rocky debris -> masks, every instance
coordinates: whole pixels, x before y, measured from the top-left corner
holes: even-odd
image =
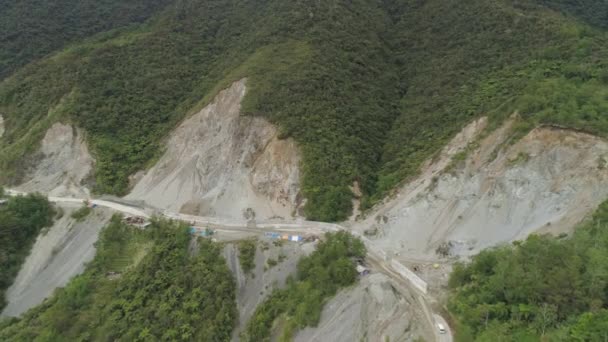
[[[36,161],[31,168],[25,171],[26,175],[23,183],[15,189],[26,192],[42,192],[50,196],[67,197],[88,197],[89,191],[84,183],[90,175],[93,169],[94,161],[89,152],[81,132],[77,129],[69,125],[55,123],[47,132],[41,143],[41,147],[34,157]]]
[[[411,294],[399,292],[388,277],[379,273],[375,273],[368,276],[362,277],[359,283],[353,287],[340,292],[325,305],[319,325],[315,327],[308,327],[298,332],[294,340],[295,342],[332,341],[340,342],[361,341],[379,342],[388,341],[414,341],[421,337],[427,337],[424,333],[424,313],[418,309],[418,304],[416,300]]]
[[[258,244],[255,260],[255,267],[250,274],[245,274],[240,266],[238,258],[238,246],[234,244],[225,244],[224,255],[228,265],[235,277],[237,285],[237,305],[239,313],[239,320],[233,336],[233,341],[238,341],[239,334],[243,331],[258,305],[276,288],[283,288],[288,276],[295,274],[298,262],[301,257],[308,255],[314,251],[315,243],[296,243],[265,239],[261,239]]]
[[[383,250],[412,259],[433,260],[453,256],[467,256],[475,254],[484,248],[524,238],[535,232],[559,233],[570,230],[608,197],[608,172],[602,160],[608,160],[608,143],[604,140],[588,134],[552,127],[538,127],[516,143],[509,142],[513,117],[500,128],[483,138],[477,138],[485,126],[483,118],[468,126],[444,149],[439,157],[425,165],[421,176],[406,185],[391,199],[380,205],[364,220],[353,225],[360,231],[375,231],[375,235],[366,234]],[[453,161],[453,156],[468,149],[467,157],[457,165]]]
[[[359,216],[360,218],[361,212],[360,208],[361,202],[362,192],[360,188],[359,183],[358,181],[354,181],[352,186],[349,187],[353,194],[354,194],[354,198],[352,200],[353,209],[350,219],[349,217],[349,221],[355,221]]]
[[[131,180],[138,181],[128,199],[139,199],[154,207],[195,215],[228,217],[243,219],[243,215],[260,219],[283,217],[287,218],[297,213],[299,206],[299,169],[300,157],[295,143],[292,139],[280,140],[276,128],[261,117],[240,116],[240,104],[246,92],[246,80],[240,80],[219,93],[212,102],[198,113],[185,120],[171,135],[167,143],[167,151],[155,166],[143,175],[134,176]]]
[[[125,223],[133,225],[134,224],[144,224],[145,222],[145,218],[141,217],[131,216],[129,216],[124,218]]]
[[[128,216],[123,219],[125,223],[133,226],[140,229],[144,229],[150,225],[150,223],[146,218],[139,216]]]
[[[56,288],[65,286],[75,276],[82,273],[85,269],[86,264],[94,258],[96,249],[94,245],[102,228],[108,223],[112,213],[103,209],[97,209],[82,222],[78,222],[71,218],[72,208],[65,208],[63,216],[45,233],[40,234],[14,282],[7,292],[6,296],[8,304],[0,316],[18,316],[30,309],[42,303],[44,299],[52,295]]]

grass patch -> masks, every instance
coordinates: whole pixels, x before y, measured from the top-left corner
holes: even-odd
[[[78,222],[81,222],[85,220],[92,212],[92,208],[85,204],[80,208],[72,213],[71,216],[74,219]]]

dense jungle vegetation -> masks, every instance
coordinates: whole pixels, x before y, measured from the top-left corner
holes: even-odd
[[[43,228],[48,227],[52,225],[55,212],[53,208],[46,198],[41,196],[32,194],[24,197],[9,197],[5,204],[0,205],[0,312],[6,306],[5,291],[9,288],[26,258],[36,238]],[[0,187],[0,199],[2,199],[3,191]]]
[[[106,9],[110,19],[118,12],[127,14],[108,20],[121,29],[102,32],[61,50],[62,43],[54,44],[55,53],[14,72],[0,84],[0,114],[5,118],[7,131],[0,141],[0,183],[18,182],[24,168],[47,128],[56,120],[70,121],[86,130],[88,143],[96,158],[95,191],[122,195],[128,191],[128,176],[152,164],[162,150],[162,139],[187,115],[207,104],[218,90],[243,77],[248,77],[248,93],[243,104],[243,113],[266,117],[279,126],[282,137],[294,137],[303,149],[302,188],[307,201],[305,211],[309,219],[336,221],[347,218],[353,195],[348,187],[358,180],[364,193],[363,208],[373,205],[397,185],[416,174],[422,162],[438,151],[456,132],[476,117],[488,115],[495,127],[512,112],[519,112],[518,137],[540,123],[554,123],[574,127],[604,136],[608,134],[606,98],[608,47],[604,20],[608,5],[602,0],[462,0],[343,0],[321,1],[240,0],[179,0],[152,2],[138,17],[113,9],[118,3],[109,0],[89,6]],[[18,44],[0,45],[0,56],[9,59],[29,51]],[[36,29],[35,17],[53,18],[34,11],[31,19],[11,32]],[[72,25],[59,20],[54,24],[71,41],[81,36],[68,33]],[[133,0],[124,5],[130,9],[145,5]],[[97,27],[82,36],[111,27]],[[140,24],[125,25],[143,20],[154,13],[153,17]]]
[[[345,232],[326,233],[325,238],[311,255],[303,258],[298,262],[296,278],[289,278],[285,289],[274,290],[266,300],[258,306],[241,337],[243,341],[259,342],[269,341],[272,331],[279,337],[280,341],[291,341],[294,334],[297,330],[309,326],[316,326],[319,322],[322,310],[326,300],[334,296],[340,289],[355,283],[357,276],[354,259],[366,257],[366,250],[362,241]]]
[[[164,6],[171,0],[82,0],[78,1],[66,0],[45,1],[41,0],[0,0],[0,81],[23,65],[40,58],[71,43],[88,37],[96,33],[101,32],[135,23],[142,23]]]
[[[156,221],[144,231],[125,225],[116,215],[102,233],[97,245],[97,254],[85,273],[73,279],[65,288],[56,290],[56,294],[39,306],[29,311],[20,319],[5,320],[0,323],[0,340],[5,341],[224,341],[230,340],[236,317],[235,286],[234,280],[221,254],[221,246],[200,237],[197,255],[191,255],[188,248],[191,239],[187,226],[165,221]]]
[[[549,236],[531,236],[525,241],[485,251],[474,257],[470,264],[456,266],[448,282],[454,293],[448,306],[458,321],[458,341],[607,341],[608,334],[608,201],[597,210],[591,221],[585,223],[569,238],[557,238]]]
[[[567,15],[572,16],[580,20],[595,26],[606,28],[608,27],[608,5],[605,1],[589,0],[537,0],[537,2],[541,4],[562,12]]]

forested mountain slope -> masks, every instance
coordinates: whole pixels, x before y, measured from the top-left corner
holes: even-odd
[[[53,221],[54,209],[44,197],[37,195],[30,195],[26,197],[19,197],[11,198],[4,204],[0,208],[0,313],[7,303],[5,296],[6,291],[12,283],[23,263],[30,251],[30,249],[42,229],[51,225]],[[0,187],[0,198],[3,194],[3,190]]]
[[[293,137],[302,148],[302,191],[307,200],[304,214],[314,220],[343,220],[349,216],[353,194],[349,188],[357,180],[362,188],[365,208],[373,204],[399,183],[417,173],[421,162],[435,153],[466,124],[481,115],[488,115],[495,126],[514,111],[520,114],[516,139],[541,122],[570,126],[604,136],[608,131],[606,96],[608,48],[600,14],[606,7],[602,1],[587,1],[596,11],[574,2],[519,0],[464,1],[372,0],[301,2],[270,0],[174,0],[147,22],[85,40],[17,71],[0,84],[0,114],[5,118],[6,132],[0,140],[0,182],[19,182],[19,170],[34,161],[22,155],[30,155],[48,127],[57,120],[70,121],[86,131],[88,144],[97,161],[94,188],[97,192],[125,194],[129,187],[129,176],[153,163],[162,150],[164,137],[187,115],[201,108],[221,89],[243,77],[248,77],[249,90],[242,104],[245,114],[264,116],[279,127],[282,137]],[[0,54],[16,59],[16,52],[2,45]],[[127,16],[115,22],[139,21],[147,15]],[[104,2],[95,4],[113,13],[120,12]],[[160,2],[146,9],[150,14],[162,6]]]
[[[170,2],[170,0],[132,0],[120,1],[112,0],[94,1],[86,0],[82,1],[64,0],[55,1],[33,0],[1,0],[0,7],[0,79],[5,78],[20,67],[43,56],[63,47],[67,44],[86,38],[94,34],[134,23],[142,23],[160,9]]]
[[[458,340],[465,341],[602,341],[608,338],[608,318],[606,286],[608,282],[608,236],[607,232],[608,202],[602,204],[590,220],[580,226],[571,238],[544,236],[532,236],[523,242],[484,251],[475,257],[469,265],[457,265],[450,279],[450,286],[454,293],[449,305],[459,324]]]
[[[560,11],[565,14],[569,15],[593,25],[604,28],[608,27],[608,3],[604,1],[590,0],[537,0],[538,3]]]
[[[107,227],[102,231],[95,258],[88,266],[85,273],[73,279],[65,288],[56,290],[56,294],[39,306],[30,310],[20,319],[8,319],[0,322],[0,340],[5,341],[71,341],[76,340],[109,341],[160,340],[226,341],[230,339],[236,316],[235,289],[234,280],[221,254],[220,246],[208,240],[199,239],[200,252],[192,256],[188,248],[191,238],[186,226],[175,223],[160,221],[155,222],[145,231],[138,230],[121,222],[121,217],[115,216]]]

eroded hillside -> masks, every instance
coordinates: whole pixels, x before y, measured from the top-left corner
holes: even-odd
[[[90,179],[94,166],[94,160],[90,155],[81,130],[69,125],[55,123],[46,133],[41,143],[40,149],[32,156],[22,178],[22,184],[16,187],[19,191],[30,192],[40,192],[52,196],[69,196],[85,198],[90,194],[89,185],[85,183]]]
[[[0,181],[13,184],[21,173],[23,156],[34,154],[46,131],[56,122],[69,122],[80,128],[95,159],[94,192],[127,195],[131,176],[161,157],[167,137],[200,102],[206,104],[221,89],[246,76],[249,88],[243,102],[243,114],[265,118],[275,125],[280,138],[292,137],[301,151],[301,193],[306,200],[303,212],[311,220],[340,221],[349,218],[354,193],[349,187],[356,181],[360,186],[363,209],[371,207],[404,180],[415,176],[424,160],[438,151],[468,122],[485,114],[500,122],[518,110],[525,124],[520,129],[524,133],[540,124],[558,124],[605,136],[608,129],[605,113],[607,36],[602,27],[593,27],[567,14],[580,12],[581,6],[563,3],[548,7],[543,0],[478,2],[394,0],[380,1],[293,2],[240,0],[236,2],[185,0],[165,5],[164,0],[146,4],[133,0],[129,10],[142,6],[142,13],[127,11],[115,24],[137,23],[124,28],[75,41],[71,46],[15,71],[0,83],[0,112],[5,122],[5,132],[0,141]],[[108,11],[123,6],[112,1],[96,5]],[[23,22],[23,31],[32,32],[37,29],[29,20]],[[11,59],[26,51],[0,50]],[[89,19],[76,17],[73,25],[80,25]],[[584,10],[583,17],[594,14]],[[66,18],[57,17],[57,25]]]
[[[239,262],[239,254],[238,243],[228,244],[224,249],[224,257],[236,281],[236,301],[239,314],[239,318],[232,337],[233,341],[238,341],[239,337],[254,313],[258,305],[264,301],[275,289],[285,288],[287,278],[296,276],[297,264],[302,256],[306,256],[313,252],[315,248],[314,244],[310,243],[303,244],[287,243],[265,239],[255,242],[255,254],[253,260],[254,267],[246,272]]]
[[[47,298],[51,297],[56,289],[64,287],[76,276],[84,272],[86,265],[94,258],[96,251],[95,245],[97,241],[101,230],[109,221],[112,213],[100,209],[79,222],[70,216],[75,208],[68,208],[63,211],[62,217],[55,221],[52,227],[39,235],[29,254],[12,285],[8,290],[6,296],[8,304],[3,310],[1,315],[15,317],[20,316],[28,310],[39,305]]]
[[[423,338],[430,341],[434,338],[431,328],[425,325],[424,313],[414,297],[406,291],[397,289],[395,284],[385,275],[378,273],[363,278],[354,287],[344,290],[326,304],[318,326],[306,328],[297,334],[294,339],[295,342],[313,342],[334,341],[338,342],[357,341],[382,342],[387,340],[392,341],[415,341]],[[406,292],[405,296],[402,292]]]
[[[533,232],[566,232],[591,213],[608,197],[608,170],[605,165],[608,155],[608,143],[603,139],[584,133],[556,127],[541,126],[533,130],[520,140],[513,141],[512,125],[519,120],[515,115],[500,128],[487,134],[482,134],[487,120],[480,119],[467,126],[443,151],[440,155],[425,166],[420,177],[410,182],[361,222],[356,224],[357,229],[364,231],[385,250],[407,258],[431,260],[451,255],[459,256],[476,254],[482,249],[502,243],[525,238]]]
[[[137,182],[128,199],[142,200],[151,206],[172,211],[203,216],[214,216],[247,219],[255,218],[266,219],[273,217],[289,218],[297,216],[301,204],[299,171],[300,159],[298,149],[292,139],[280,140],[276,129],[262,117],[241,116],[241,103],[246,91],[246,80],[241,80],[220,92],[209,105],[183,122],[171,135],[167,143],[166,152],[152,169],[148,170]]]

